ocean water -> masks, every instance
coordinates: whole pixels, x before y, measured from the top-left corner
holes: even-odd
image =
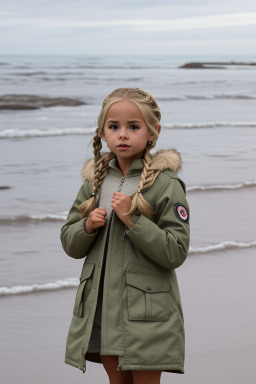
[[[256,369],[252,359],[256,352],[255,270],[256,265],[255,206],[256,180],[256,66],[226,65],[224,69],[182,69],[178,67],[189,61],[224,61],[219,57],[215,57],[133,56],[0,56],[0,166],[1,170],[0,183],[0,299],[1,381],[10,384],[68,382],[72,380],[98,383],[109,382],[102,365],[88,363],[86,374],[64,364],[64,349],[80,272],[83,260],[74,260],[65,255],[60,243],[59,233],[82,182],[80,174],[83,165],[93,154],[91,141],[103,98],[114,89],[120,87],[140,87],[154,95],[162,111],[162,129],[156,149],[177,148],[181,154],[184,164],[180,176],[187,184],[187,197],[191,212],[191,245],[187,260],[177,271],[184,310],[187,345],[185,375],[162,374],[162,383],[241,383],[255,383]],[[84,102],[79,106],[70,106],[65,99],[59,106],[45,107],[45,100],[54,97],[70,98]],[[232,57],[224,60],[251,62],[256,58]],[[9,95],[8,108],[3,106],[7,103],[3,95]],[[19,95],[33,95],[29,101]],[[36,109],[27,109],[35,106],[42,105]]]

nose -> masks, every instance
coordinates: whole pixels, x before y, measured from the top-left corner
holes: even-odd
[[[122,139],[127,139],[128,137],[128,133],[126,128],[125,127],[121,127],[119,131],[119,138]]]

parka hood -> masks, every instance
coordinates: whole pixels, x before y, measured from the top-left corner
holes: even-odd
[[[182,162],[180,153],[175,149],[168,149],[166,150],[159,150],[152,155],[152,160],[150,168],[154,170],[158,170],[162,171],[166,169],[170,169],[172,171],[177,174],[181,170],[182,166]],[[94,158],[88,160],[85,164],[82,169],[81,175],[83,179],[87,179],[91,183],[93,182],[95,173],[94,172]]]

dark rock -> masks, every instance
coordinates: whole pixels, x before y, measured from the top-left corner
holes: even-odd
[[[210,63],[188,63],[178,67],[181,68],[199,69],[225,69],[225,68],[219,65],[215,65],[218,63],[214,63],[216,64],[214,65]]]
[[[43,107],[66,106],[76,106],[85,105],[86,103],[82,101],[76,99],[60,97],[45,97],[33,95],[16,95],[12,94],[10,95],[6,95],[0,96],[0,110],[31,110],[38,109]]]
[[[256,66],[256,63],[252,62],[252,63],[239,62],[235,62],[231,61],[232,62],[195,62],[187,63],[179,67],[179,68],[206,69],[224,69],[226,68],[222,66],[231,66],[235,65],[240,66]]]

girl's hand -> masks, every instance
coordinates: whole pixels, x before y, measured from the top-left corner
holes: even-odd
[[[105,222],[105,217],[107,213],[106,210],[100,207],[101,208],[96,208],[89,213],[88,218],[86,221],[85,228],[86,233],[91,234],[98,228],[104,226]]]
[[[119,192],[114,192],[111,205],[112,208],[122,222],[129,228],[131,227],[132,223],[129,217],[127,217],[123,216],[123,213],[127,213],[130,209],[131,205],[131,198],[127,195],[123,193]]]

